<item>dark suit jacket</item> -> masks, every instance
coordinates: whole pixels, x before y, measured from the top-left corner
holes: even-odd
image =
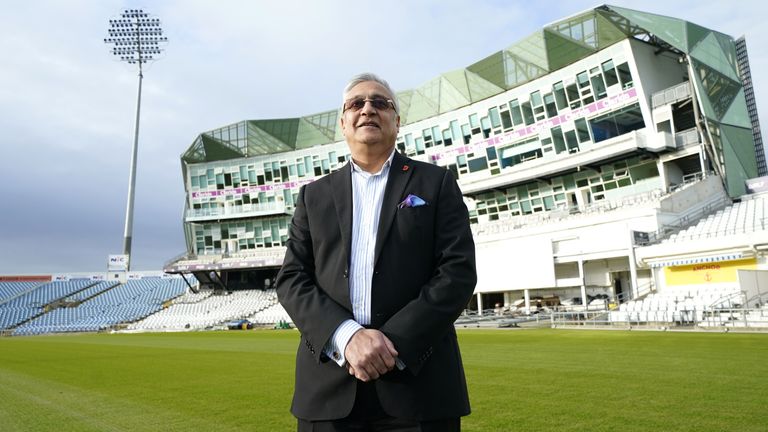
[[[384,195],[375,249],[371,307],[372,327],[380,330],[393,342],[406,368],[389,372],[378,379],[375,385],[382,407],[390,416],[426,420],[464,416],[470,412],[463,367],[453,323],[471,298],[476,282],[475,251],[466,208],[454,176],[446,169],[410,159],[395,153]],[[300,189],[290,230],[284,262],[276,281],[278,298],[300,331],[301,339],[296,358],[295,392],[291,411],[296,417],[308,420],[326,420],[346,417],[352,409],[356,391],[356,379],[323,354],[323,348],[339,325],[346,319],[353,319],[348,282],[352,225],[352,198],[351,169],[348,163],[343,168]],[[410,193],[426,200],[427,205],[402,209],[397,206]]]

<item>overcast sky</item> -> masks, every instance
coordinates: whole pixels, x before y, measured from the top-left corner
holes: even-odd
[[[135,68],[115,60],[104,43],[109,21],[124,9],[142,8],[161,19],[170,42],[163,58],[145,68],[135,205],[132,270],[160,270],[164,262],[185,251],[182,226],[184,199],[180,157],[199,133],[244,120],[295,117],[336,108],[346,79],[359,72],[372,71],[387,79],[397,92],[416,87],[444,72],[462,68],[518,41],[550,23],[599,5],[591,1],[434,0],[424,1],[356,2],[336,0],[230,1],[11,0],[4,2],[0,20],[0,197],[0,275],[105,271],[108,254],[121,254],[136,103],[137,75]],[[735,3],[716,0],[638,2],[615,0],[613,4],[683,19],[738,37],[746,35],[759,112],[768,116],[768,62],[765,23],[768,18],[763,0],[748,0]]]

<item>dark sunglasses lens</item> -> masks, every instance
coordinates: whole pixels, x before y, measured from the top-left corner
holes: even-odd
[[[352,110],[356,111],[362,109],[366,102],[362,99],[355,99],[353,100],[347,101],[346,105],[346,109],[348,110]]]
[[[373,107],[377,110],[385,110],[389,108],[389,104],[387,100],[378,98],[370,100]]]
[[[346,102],[345,106],[345,110],[349,110],[358,111],[364,108],[366,102],[370,102],[373,108],[377,110],[388,110],[391,106],[389,100],[380,98],[375,98],[373,99],[357,99],[351,100]]]

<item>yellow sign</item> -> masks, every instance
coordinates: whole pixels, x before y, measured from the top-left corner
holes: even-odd
[[[756,258],[738,260],[703,263],[670,267],[664,267],[665,279],[667,285],[687,285],[732,282],[737,282],[737,270],[742,269],[757,269],[757,262]]]

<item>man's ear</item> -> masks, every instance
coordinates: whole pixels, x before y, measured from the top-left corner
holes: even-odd
[[[399,132],[400,126],[400,118],[399,113],[396,118],[396,122],[397,132]]]

